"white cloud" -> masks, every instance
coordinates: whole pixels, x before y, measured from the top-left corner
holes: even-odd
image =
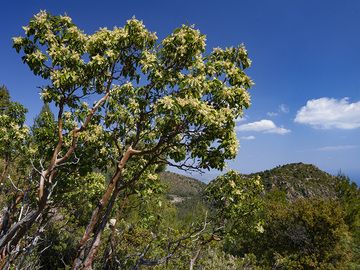
[[[304,106],[298,111],[294,121],[303,124],[307,124],[315,128],[324,129],[354,129],[360,127],[360,102],[350,103],[348,98],[344,98],[339,100],[332,98],[322,97],[324,98],[315,99],[307,101],[306,105]]]
[[[273,121],[265,119],[259,121],[245,124],[241,125],[237,127],[236,128],[237,131],[252,131],[266,133],[271,133],[280,134],[282,135],[290,132],[291,131],[282,127],[277,127]]]
[[[252,135],[250,136],[244,136],[240,137],[240,140],[255,140],[256,138],[256,137]]]
[[[334,146],[327,146],[316,149],[319,151],[333,151],[346,150],[355,149],[359,147],[358,145],[338,145]]]

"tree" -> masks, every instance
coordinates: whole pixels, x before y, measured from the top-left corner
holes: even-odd
[[[123,28],[116,27],[112,30],[103,28],[91,35],[84,34],[67,16],[53,16],[42,10],[31,19],[29,25],[25,27],[25,36],[14,38],[14,48],[23,54],[22,59],[35,74],[49,82],[42,89],[41,96],[45,102],[53,103],[57,108],[57,136],[54,149],[44,168],[40,168],[38,203],[37,207],[9,229],[8,233],[0,239],[2,254],[6,253],[5,246],[13,250],[27,230],[49,205],[48,200],[54,190],[54,184],[61,180],[61,175],[80,171],[86,160],[92,165],[99,163],[100,169],[114,172],[91,217],[79,246],[73,269],[90,269],[100,243],[103,230],[112,213],[112,209],[121,191],[131,194],[141,192],[143,186],[156,180],[155,171],[165,164],[186,170],[223,169],[226,159],[235,158],[238,147],[235,131],[235,121],[250,104],[250,98],[247,90],[253,84],[244,71],[251,64],[244,46],[223,49],[217,48],[207,54],[205,50],[205,36],[191,26],[183,25],[159,43],[155,34],[147,30],[140,20],[130,19]],[[85,101],[89,98],[98,100],[91,107]]]
[[[24,125],[25,119],[25,115],[27,111],[22,105],[16,102],[11,101],[9,92],[5,86],[1,86],[0,89],[0,150],[0,156],[4,163],[4,167],[0,177],[0,184],[4,181],[9,169],[11,162],[19,156],[24,150],[26,140],[28,136],[28,128]]]
[[[3,86],[0,86],[0,113],[3,114],[6,109],[9,105],[10,101],[10,95],[8,90],[5,85],[1,85]]]
[[[0,201],[0,207],[2,208],[0,216],[0,237],[6,234],[15,219],[14,216],[17,211],[18,213],[18,206],[24,198],[24,192],[15,185],[21,180],[17,177],[26,172],[21,166],[17,166],[21,161],[28,149],[29,129],[24,125],[25,119],[25,115],[27,111],[21,104],[11,101],[9,92],[5,86],[1,86],[0,90],[0,167],[2,164],[2,169],[0,177],[0,189],[3,194]]]
[[[336,188],[337,196],[341,205],[344,210],[344,220],[346,224],[349,228],[352,238],[352,267],[348,267],[351,269],[355,269],[360,267],[360,191],[359,187],[346,176],[341,173],[337,175],[338,180]]]
[[[56,145],[57,133],[57,124],[55,120],[55,117],[50,108],[48,103],[44,103],[40,111],[39,115],[37,115],[31,128],[31,138],[32,140],[31,149],[33,161],[37,163],[36,166],[40,166],[39,161],[43,162],[50,159]],[[41,155],[38,154],[41,153]]]
[[[286,203],[279,201],[268,201],[264,221],[264,232],[261,236],[255,237],[248,237],[247,242],[249,246],[246,251],[255,254],[262,265],[274,269],[348,269],[351,253],[350,245],[351,241],[349,232],[344,220],[344,213],[342,207],[337,201],[328,199],[308,198]]]
[[[205,196],[215,210],[216,223],[219,229],[217,233],[219,237],[225,237],[225,246],[228,251],[233,249],[237,246],[242,245],[242,239],[250,234],[261,234],[263,231],[263,200],[262,195],[264,188],[259,176],[250,177],[246,177],[235,171],[230,171],[210,182],[205,191]]]

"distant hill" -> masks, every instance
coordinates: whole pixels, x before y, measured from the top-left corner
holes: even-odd
[[[264,186],[267,191],[279,190],[285,192],[287,198],[292,199],[304,197],[325,197],[330,198],[336,196],[336,187],[339,181],[338,177],[333,176],[321,170],[312,164],[295,163],[285,165],[276,167],[270,170],[266,170],[262,172],[251,174],[248,176],[259,175],[263,181]]]
[[[297,163],[293,163],[275,167],[272,169],[245,175],[243,176],[250,177],[259,175],[263,182],[266,191],[276,191],[276,190],[284,192],[287,198],[291,200],[298,198],[318,197],[327,198],[335,198],[337,194],[336,189],[340,181],[339,177],[334,176],[321,170],[312,164]],[[167,192],[166,193],[170,200],[176,203],[191,198],[200,197],[201,192],[205,189],[206,184],[196,179],[175,173],[169,172],[164,172],[160,174],[161,180],[167,188]]]
[[[171,172],[163,172],[159,174],[162,183],[166,188],[165,194],[167,198],[177,209],[177,219],[185,224],[188,222],[192,222],[198,219],[202,219],[207,210],[202,197],[202,192],[205,188],[206,184],[196,179],[175,173]]]
[[[196,197],[199,197],[206,186],[206,184],[196,179],[175,173],[166,171],[161,173],[160,172],[160,176],[161,182],[165,185],[166,189],[166,194],[172,202],[177,203],[182,202],[182,201]]]

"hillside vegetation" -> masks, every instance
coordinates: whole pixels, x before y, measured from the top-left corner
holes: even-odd
[[[291,163],[263,171],[250,174],[244,174],[244,178],[250,178],[259,175],[262,181],[266,192],[281,192],[285,194],[288,199],[311,198],[311,197],[324,198],[336,198],[339,184],[343,181],[343,177],[339,176],[334,176],[321,170],[314,165],[301,163]],[[206,187],[206,184],[194,178],[167,171],[160,173],[161,182],[166,186],[166,193],[170,195],[173,194],[182,197],[186,197],[199,196]]]
[[[234,260],[235,266],[237,258],[243,258],[242,262],[246,261],[249,268],[244,269],[360,269],[360,191],[356,184],[351,182],[349,178],[343,175],[335,176],[329,174],[310,164],[296,163],[280,166],[269,170],[242,176],[245,182],[256,176],[260,176],[264,186],[264,191],[262,196],[263,210],[262,233],[248,232],[246,226],[241,229],[241,225],[235,225],[243,231],[224,237],[225,243],[220,249],[224,251],[229,260]],[[186,204],[186,199],[201,198],[207,189],[205,185],[192,178],[188,178],[178,174],[165,172],[161,175],[163,180],[168,186],[168,193],[186,198],[181,203],[177,205],[184,215],[191,213],[197,208],[192,204]],[[215,179],[208,185],[215,186],[219,180]],[[238,261],[238,269],[243,269],[243,264]],[[212,210],[213,206],[207,204],[205,209]]]
[[[252,174],[249,176],[255,175],[259,175],[263,181],[264,186],[267,191],[274,191],[278,190],[286,193],[287,198],[292,199],[300,198],[304,197],[307,198],[311,197],[332,198],[336,196],[336,188],[339,181],[339,178],[329,174],[321,170],[312,164],[295,163],[285,165],[276,167],[272,169]]]
[[[206,186],[206,184],[194,178],[189,177],[179,174],[171,172],[166,171],[160,173],[160,178],[162,183],[167,187],[166,192],[171,195],[171,194],[176,195],[182,197],[188,197],[197,196],[203,191]]]

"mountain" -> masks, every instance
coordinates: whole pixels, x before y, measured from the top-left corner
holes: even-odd
[[[336,188],[339,182],[339,178],[329,174],[321,170],[312,164],[295,163],[285,165],[276,167],[270,170],[266,170],[262,172],[251,174],[249,176],[259,175],[263,181],[266,191],[273,191],[277,190],[285,192],[287,198],[291,200],[293,199],[305,197],[313,197],[332,198],[336,196]]]
[[[246,177],[252,177],[256,175],[260,176],[263,182],[266,191],[280,191],[285,193],[287,199],[292,200],[298,198],[308,198],[312,197],[323,198],[335,198],[337,195],[337,188],[341,179],[323,171],[311,164],[297,163],[291,163],[260,172],[244,175]],[[198,198],[206,186],[206,184],[196,179],[175,173],[171,172],[161,172],[160,177],[162,182],[167,188],[166,194],[171,201],[175,203],[183,201],[190,198]]]

